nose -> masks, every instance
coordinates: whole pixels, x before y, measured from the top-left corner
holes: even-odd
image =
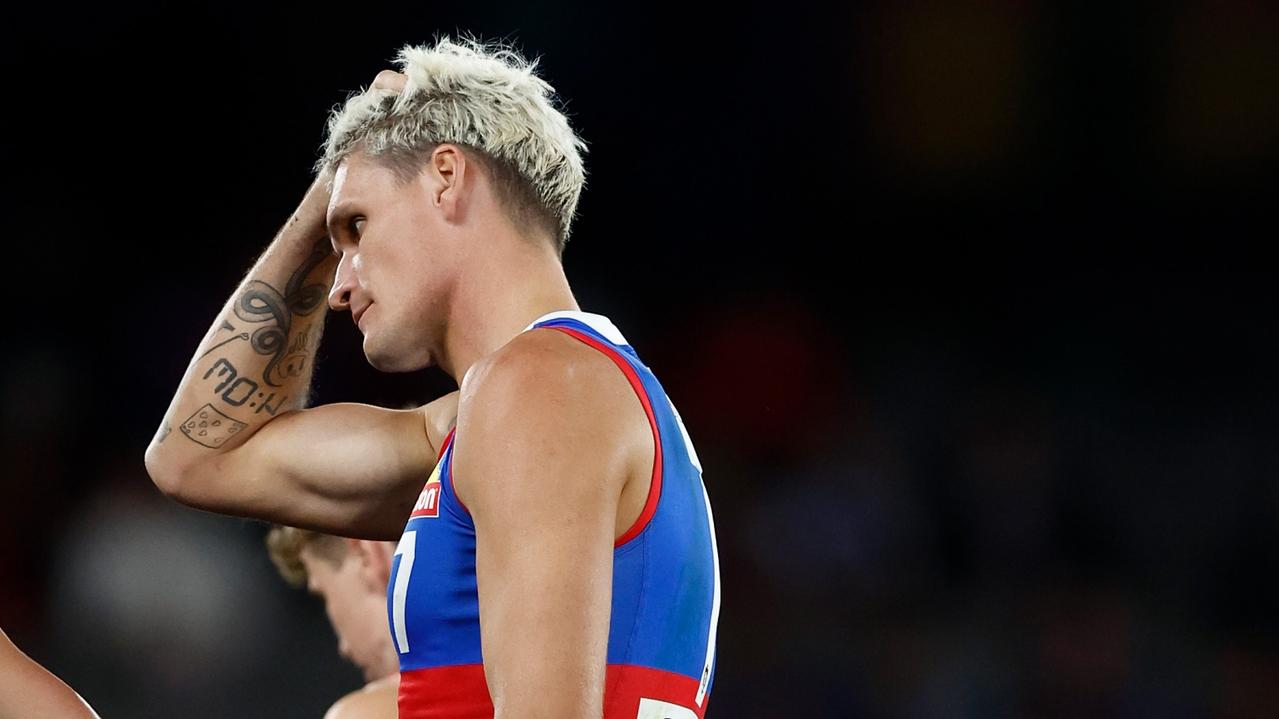
[[[334,282],[328,296],[328,304],[331,310],[337,312],[349,310],[351,292],[355,282],[351,259],[349,253],[343,253],[335,272]]]

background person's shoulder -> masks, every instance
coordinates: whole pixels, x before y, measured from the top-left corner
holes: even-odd
[[[341,698],[326,713],[323,719],[397,719],[398,715],[397,699],[398,695],[398,677],[390,677],[372,683]]]

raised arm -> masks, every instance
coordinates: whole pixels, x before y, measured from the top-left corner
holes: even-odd
[[[340,404],[304,409],[309,391],[314,355],[321,339],[336,262],[325,224],[329,193],[327,177],[316,180],[292,216],[213,321],[194,354],[145,457],[148,473],[163,492],[183,503],[212,511],[257,518],[347,536],[394,538],[400,531],[418,491],[434,465],[436,449],[456,414],[455,393],[417,410],[392,410],[357,404]]]

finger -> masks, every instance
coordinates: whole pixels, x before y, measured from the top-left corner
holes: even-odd
[[[407,79],[405,75],[391,70],[382,70],[376,77],[372,85],[373,88],[399,92],[403,90]]]

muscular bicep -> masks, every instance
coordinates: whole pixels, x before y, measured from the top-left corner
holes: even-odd
[[[355,403],[331,404],[282,414],[263,426],[243,444],[187,468],[175,495],[181,502],[207,510],[235,514],[342,535],[386,539],[397,537],[419,490],[435,465],[435,449],[441,441],[440,429],[456,415],[456,392],[419,409],[395,410]],[[190,435],[166,441],[192,441]]]

